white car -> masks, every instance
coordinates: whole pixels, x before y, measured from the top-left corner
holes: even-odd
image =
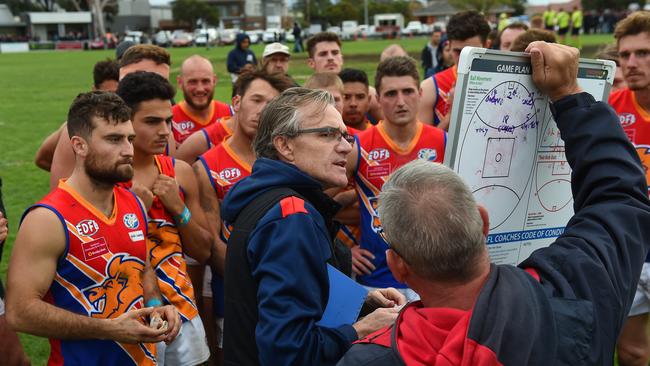
[[[295,42],[295,38],[293,34],[293,30],[291,29],[284,31],[285,37],[285,41],[288,42]]]
[[[137,44],[141,44],[141,39],[143,35],[143,32],[139,31],[127,31],[123,41],[128,41],[133,42]]]
[[[262,41],[265,43],[272,43],[278,41],[279,41],[279,36],[281,31],[280,29],[272,28],[268,28],[264,33],[262,37]]]
[[[420,35],[425,33],[424,27],[422,23],[419,21],[410,21],[407,25],[402,31],[402,35],[411,35],[415,36]]]
[[[236,35],[239,33],[239,29],[230,28],[232,29],[224,29],[220,32],[220,36],[219,39],[221,44],[230,45],[234,44],[236,39]]]
[[[340,38],[342,37],[342,33],[341,28],[337,26],[332,26],[334,27],[330,27],[325,31],[329,32],[334,33]]]
[[[254,30],[250,30],[245,33],[249,36],[251,44],[254,44],[261,43],[263,38],[264,30],[258,29]]]

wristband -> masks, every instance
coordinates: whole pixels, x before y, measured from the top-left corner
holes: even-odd
[[[191,217],[191,213],[187,207],[188,206],[184,206],[183,210],[180,214],[176,215],[173,217],[175,222],[176,222],[177,227],[182,227],[188,224],[189,222]]]
[[[147,301],[146,300],[145,307],[158,307],[163,305],[162,301],[160,299],[156,298],[152,298]]]

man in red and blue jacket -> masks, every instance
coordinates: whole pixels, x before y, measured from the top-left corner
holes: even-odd
[[[354,345],[337,365],[612,365],[617,337],[630,308],[643,262],[650,245],[650,210],[645,175],[635,150],[622,130],[614,111],[607,105],[582,92],[576,82],[579,51],[566,46],[534,42],[529,47],[535,84],[552,100],[551,108],[566,146],[566,157],[572,168],[572,187],[575,213],[561,236],[550,247],[537,250],[518,267],[491,264],[484,240],[490,226],[487,211],[476,204],[468,188],[456,174],[444,167],[421,161],[412,162],[396,171],[384,185],[379,200],[379,215],[390,248],[387,252],[387,262],[396,279],[404,282],[421,296],[421,301],[410,304],[403,309],[394,325],[371,334]],[[424,210],[430,214],[417,216]]]

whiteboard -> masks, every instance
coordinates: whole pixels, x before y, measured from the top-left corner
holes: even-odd
[[[487,242],[492,263],[516,265],[528,257],[535,250],[549,245],[564,232],[564,228],[573,214],[573,203],[571,189],[571,170],[566,160],[564,145],[549,108],[549,99],[538,90],[532,81],[530,59],[527,54],[465,47],[461,53],[447,145],[444,163],[459,174],[469,186],[476,200],[487,208],[490,219],[490,229]],[[613,79],[616,65],[611,61],[580,59],[577,82],[583,90],[593,95],[596,100],[607,100]]]

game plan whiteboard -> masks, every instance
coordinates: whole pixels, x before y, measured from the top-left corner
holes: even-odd
[[[487,208],[490,218],[490,230],[487,240],[491,261],[498,264],[517,264],[525,259],[536,249],[550,245],[564,230],[566,224],[573,214],[573,203],[570,183],[571,171],[566,159],[564,145],[549,107],[549,99],[536,88],[532,80],[530,58],[522,53],[505,52],[465,46],[461,54],[447,146],[444,163],[458,173],[468,184],[478,202]],[[578,83],[582,89],[593,95],[596,100],[607,100],[616,65],[610,61],[580,59]]]

